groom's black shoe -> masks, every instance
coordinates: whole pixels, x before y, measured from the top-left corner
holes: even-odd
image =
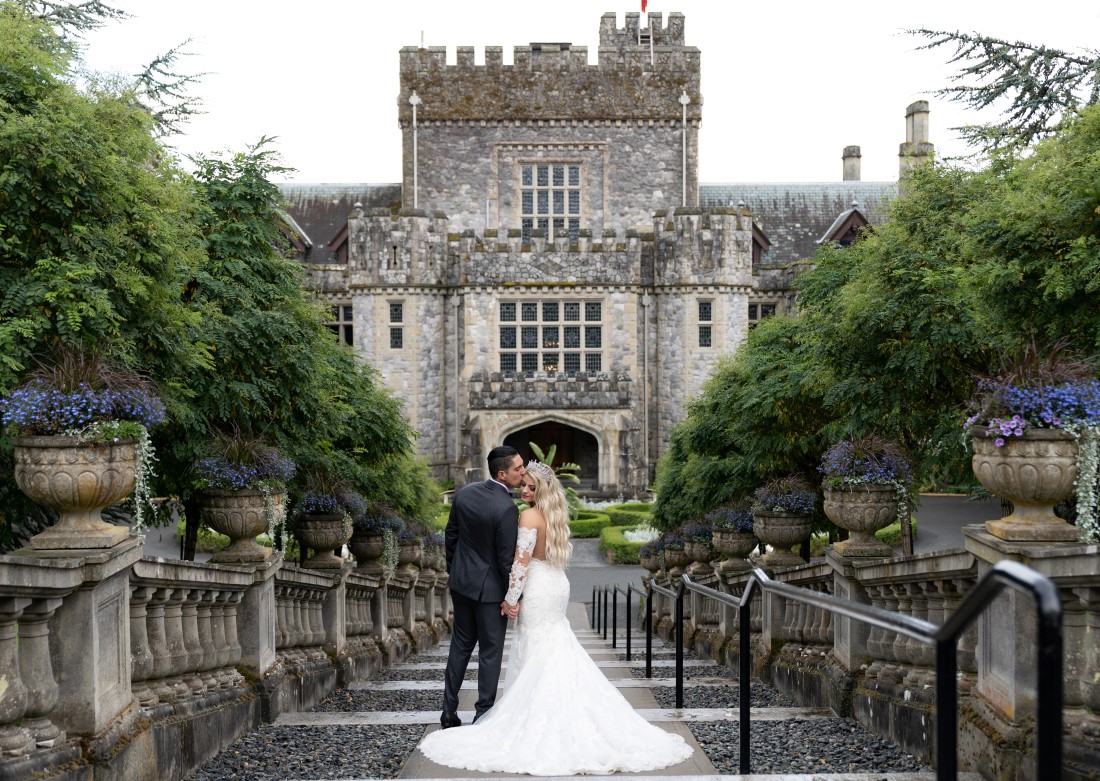
[[[477,711],[474,718],[472,722],[476,724],[477,721],[489,711],[487,710],[483,711]]]
[[[456,712],[448,716],[446,715],[442,716],[440,721],[442,729],[461,726],[462,722]]]

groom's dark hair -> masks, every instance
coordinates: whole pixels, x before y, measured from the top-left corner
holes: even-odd
[[[506,445],[502,445],[492,449],[489,453],[487,458],[488,466],[491,478],[496,479],[500,471],[506,471],[512,464],[516,456],[520,455],[518,451],[514,447]]]

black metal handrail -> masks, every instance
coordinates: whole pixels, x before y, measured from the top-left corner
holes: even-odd
[[[994,565],[970,590],[948,620],[940,627],[927,621],[777,581],[758,568],[753,568],[739,597],[695,583],[685,573],[673,588],[666,588],[650,580],[645,596],[647,647],[646,677],[651,678],[653,619],[653,592],[675,600],[674,627],[676,662],[676,709],[683,708],[683,602],[686,591],[697,593],[739,610],[739,773],[750,774],[751,623],[749,604],[758,590],[854,619],[935,646],[936,702],[935,760],[937,781],[954,781],[957,776],[957,644],[959,637],[1006,586],[1028,593],[1035,599],[1038,614],[1037,727],[1036,743],[1037,779],[1061,778],[1062,750],[1063,661],[1062,606],[1057,587],[1051,579],[1017,562],[1003,561]],[[606,588],[603,615],[606,639]],[[627,621],[629,633],[629,598]]]

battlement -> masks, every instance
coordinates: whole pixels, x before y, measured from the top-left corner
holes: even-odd
[[[678,12],[670,12],[667,27],[662,27],[662,13],[650,11],[647,15],[647,27],[639,29],[641,20],[639,12],[629,12],[625,14],[625,25],[621,28],[617,27],[617,15],[613,12],[606,12],[601,19],[600,28],[600,48],[626,48],[640,45],[648,48],[652,40],[653,46],[676,46],[683,47],[685,43],[685,16]]]
[[[419,97],[418,120],[427,124],[441,120],[652,119],[679,119],[682,113],[679,97],[685,89],[693,100],[688,109],[689,120],[701,118],[699,49],[684,45],[684,15],[672,12],[665,27],[660,13],[648,13],[649,27],[639,30],[639,13],[627,13],[625,26],[618,29],[613,12],[601,19],[599,61],[597,65],[588,64],[588,48],[565,42],[539,42],[514,47],[512,65],[503,65],[503,47],[487,46],[483,65],[476,65],[474,46],[457,46],[454,66],[447,63],[447,47],[405,47],[400,50],[400,94],[398,100],[399,121],[411,122],[412,110],[408,100],[414,90]]]

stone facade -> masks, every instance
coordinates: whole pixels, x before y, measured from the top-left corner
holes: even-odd
[[[621,28],[614,13],[602,16],[597,64],[589,65],[587,48],[548,42],[515,47],[512,65],[504,66],[500,47],[486,48],[484,65],[475,65],[473,49],[459,46],[456,64],[448,66],[445,47],[401,48],[398,117],[404,141],[400,207],[393,201],[394,185],[364,185],[352,206],[349,188],[328,192],[331,208],[317,208],[325,188],[286,189],[313,288],[334,307],[334,326],[397,392],[437,477],[461,483],[483,474],[486,453],[496,444],[558,446],[558,459],[582,464],[582,490],[590,494],[636,497],[645,494],[670,435],[721,356],[732,353],[755,321],[793,308],[792,278],[822,230],[858,199],[877,211],[888,187],[852,181],[826,198],[807,192],[802,200],[777,198],[739,186],[699,187],[697,142],[702,114],[700,51],[686,44],[682,14],[661,15],[628,13]],[[752,203],[758,200],[779,243],[773,255]],[[785,219],[774,206],[803,202],[812,213]],[[313,227],[337,234],[323,246],[307,234]]]

